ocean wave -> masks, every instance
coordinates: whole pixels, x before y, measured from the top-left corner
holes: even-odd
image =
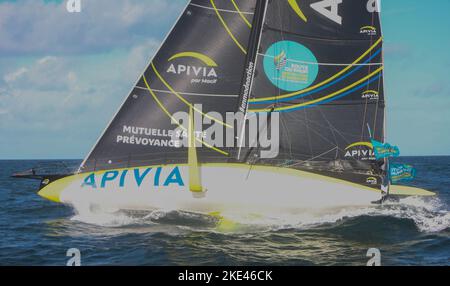
[[[391,217],[403,220],[412,220],[419,232],[430,233],[441,232],[450,228],[450,213],[447,206],[438,198],[407,197],[398,201],[387,203],[381,206],[355,207],[340,209],[329,209],[312,212],[308,211],[288,214],[220,214],[236,226],[231,229],[242,232],[253,231],[276,231],[286,229],[296,229],[303,230],[321,227],[334,227],[347,220],[364,216],[379,217]],[[159,225],[166,225],[177,226],[197,231],[214,231],[220,220],[216,217],[173,210],[160,210],[149,212],[126,211],[110,209],[106,206],[74,205],[76,214],[71,220],[103,227],[121,227]]]
[[[107,205],[93,205],[89,203],[79,202],[75,202],[71,205],[74,208],[75,214],[70,220],[88,224],[93,225],[104,227],[120,227],[133,225],[138,224],[142,224],[142,220],[133,216],[126,212],[108,207]]]
[[[403,219],[409,219],[413,220],[418,228],[422,232],[438,232],[446,230],[450,227],[450,213],[447,206],[438,198],[428,198],[408,197],[401,200],[397,204],[388,205],[384,211],[387,215]]]
[[[432,233],[444,231],[450,228],[450,213],[448,209],[439,198],[430,198],[408,197],[395,202],[388,202],[380,206],[373,206],[357,208],[348,208],[332,211],[334,210],[325,211],[321,213],[311,214],[306,213],[276,218],[272,217],[273,220],[279,219],[278,225],[272,224],[275,229],[291,228],[306,229],[327,226],[332,227],[347,220],[365,216],[376,217],[391,217],[404,220],[409,220],[413,221],[419,232]]]

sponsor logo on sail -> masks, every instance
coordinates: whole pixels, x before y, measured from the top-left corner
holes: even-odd
[[[216,84],[218,81],[218,73],[216,69],[218,68],[218,64],[211,58],[207,55],[195,52],[183,52],[174,55],[168,60],[170,64],[166,72],[170,74],[181,76],[185,76],[191,79],[190,82],[192,84]]]
[[[366,179],[366,183],[372,185],[377,185],[378,183],[378,182],[377,178],[373,177],[370,177]]]
[[[274,62],[277,70],[281,70],[282,69],[286,66],[287,62],[286,52],[284,51],[282,51],[279,55],[274,58]]]
[[[360,28],[360,34],[364,34],[370,36],[376,36],[377,34],[377,29],[373,26],[365,26]]]
[[[345,148],[345,157],[348,158],[352,158],[360,160],[375,160],[375,154],[373,148],[373,146],[371,142],[358,142],[351,144]]]
[[[254,62],[250,61],[246,70],[246,77],[245,81],[243,85],[243,94],[241,102],[239,109],[240,112],[245,113],[247,112],[249,95],[250,95],[251,84],[254,74]]]
[[[317,78],[319,67],[318,62],[311,50],[299,43],[291,41],[281,41],[275,43],[265,52],[263,65],[265,73],[269,80],[277,87],[282,90],[291,91],[295,91],[302,90],[310,86]]]
[[[362,99],[373,100],[378,100],[379,98],[379,92],[374,90],[367,90],[362,93]]]

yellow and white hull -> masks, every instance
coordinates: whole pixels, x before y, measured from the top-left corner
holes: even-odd
[[[189,187],[189,169],[187,165],[176,165],[144,167],[80,174],[64,178],[51,183],[39,192],[41,196],[56,202],[68,204],[85,204],[104,205],[116,209],[146,210],[169,209],[200,213],[223,212],[249,213],[284,212],[293,212],[301,210],[370,205],[373,202],[381,199],[382,195],[380,190],[370,188],[340,180],[292,169],[261,166],[251,166],[244,164],[203,164],[200,169],[204,193],[192,193]]]

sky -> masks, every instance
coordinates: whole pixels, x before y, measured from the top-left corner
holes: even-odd
[[[82,13],[68,14],[63,0],[0,0],[0,159],[80,159],[85,157],[145,67],[187,2],[186,0],[82,0]],[[450,0],[382,0],[382,17],[385,42],[385,75],[388,110],[387,114],[388,142],[400,146],[403,155],[450,155],[450,16]]]

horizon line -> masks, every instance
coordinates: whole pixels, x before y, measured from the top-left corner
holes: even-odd
[[[84,159],[82,158],[58,158],[52,159],[32,158],[5,158],[7,159],[0,158],[0,161],[54,161],[73,160],[78,160],[82,161]],[[450,154],[444,154],[442,155],[406,155],[398,157],[397,158],[414,157],[450,157]],[[395,158],[391,158],[391,159],[395,159]]]

